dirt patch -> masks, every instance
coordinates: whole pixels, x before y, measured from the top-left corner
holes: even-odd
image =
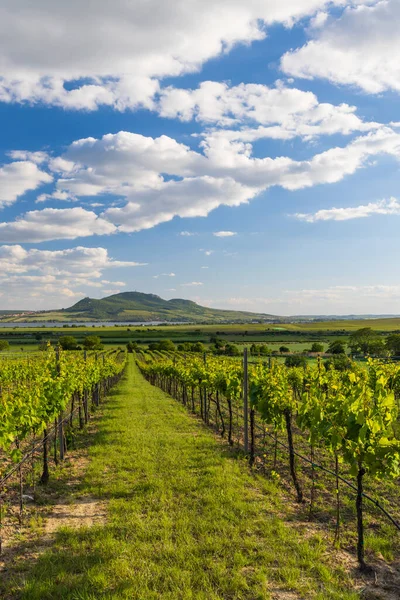
[[[274,600],[303,600],[305,599],[293,592],[289,592],[284,590],[276,589],[274,590],[270,590],[271,592],[271,599]]]
[[[46,519],[44,527],[45,535],[53,534],[61,527],[71,527],[75,528],[84,527],[89,527],[104,523],[106,519],[106,503],[101,501],[90,498],[84,498],[73,501],[73,503],[69,502],[61,502],[52,507],[51,512]]]

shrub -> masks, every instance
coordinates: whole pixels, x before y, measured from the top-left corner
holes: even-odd
[[[77,348],[77,339],[72,336],[63,336],[59,338],[58,342],[62,349],[65,350],[76,350]]]
[[[307,363],[307,360],[305,356],[301,355],[291,355],[293,356],[288,356],[285,360],[285,365],[288,367],[306,367]]]

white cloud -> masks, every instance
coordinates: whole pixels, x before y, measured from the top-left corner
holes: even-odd
[[[182,231],[178,234],[181,236],[185,237],[189,237],[198,235],[197,233],[193,232],[186,231]]]
[[[112,289],[102,289],[102,294],[107,295],[105,296],[118,294],[122,291],[119,289],[114,289],[110,288]]]
[[[9,157],[16,161],[25,161],[32,162],[36,164],[41,164],[48,161],[49,156],[46,152],[40,151],[33,152],[24,150],[13,150],[6,153]]]
[[[200,252],[203,252],[205,256],[210,256],[215,252],[212,250],[208,250],[200,249]]]
[[[340,84],[354,85],[369,93],[378,93],[388,90],[400,91],[400,64],[398,58],[400,51],[400,39],[398,33],[400,18],[400,3],[396,0],[372,0],[364,5],[347,7],[343,14],[335,19],[331,18],[324,21],[315,33],[314,37],[305,46],[284,55],[281,64],[284,71],[290,75],[306,78],[324,78]]]
[[[238,129],[212,131],[214,136],[220,136],[231,141],[238,140],[249,142],[263,138],[282,139],[287,140],[299,136],[309,139],[321,135],[343,134],[347,135],[355,131],[369,131],[377,128],[379,124],[372,122],[365,122],[356,115],[356,107],[347,104],[333,105],[329,103],[319,103],[318,98],[312,92],[286,87],[278,80],[275,87],[258,84],[241,84],[231,87],[225,83],[205,81],[195,90],[169,87],[161,91],[160,99],[157,109],[162,117],[177,118],[185,122],[194,119],[207,124],[216,124],[220,127],[239,126]],[[212,132],[207,132],[209,138]]]
[[[0,270],[1,276],[24,273],[31,271],[39,272],[54,276],[72,276],[77,278],[90,276],[96,278],[100,277],[104,269],[115,267],[131,267],[142,266],[142,263],[127,261],[117,261],[110,258],[107,249],[101,247],[89,248],[80,246],[68,249],[51,251],[34,249],[26,250],[21,245],[1,245],[0,250]],[[105,280],[101,283],[112,283]],[[122,281],[117,284],[123,285]]]
[[[0,239],[11,241],[29,240],[70,239],[81,236],[109,234],[116,231],[133,232],[148,229],[177,217],[185,218],[204,217],[220,206],[238,206],[251,200],[263,191],[275,186],[280,186],[288,190],[296,190],[321,184],[337,182],[368,164],[372,158],[381,155],[400,157],[400,133],[384,126],[354,139],[346,145],[335,147],[300,161],[285,156],[253,158],[251,144],[231,141],[211,135],[202,141],[202,152],[197,152],[167,136],[153,138],[127,132],[105,135],[102,139],[88,138],[73,142],[61,159],[74,166],[61,173],[51,196],[79,200],[86,197],[109,196],[108,207],[100,216],[81,207],[69,209],[47,209],[29,212],[12,223],[0,223]],[[36,170],[36,165],[29,163]]]
[[[201,269],[207,269],[210,267],[206,266],[201,266]]]
[[[39,195],[35,201],[35,203],[39,203],[44,202],[50,200],[64,201],[69,202],[73,202],[77,200],[77,198],[73,196],[72,197],[69,193],[59,190],[57,190],[50,194],[43,194]]]
[[[119,287],[125,287],[126,285],[126,283],[121,281],[116,281],[116,282],[105,280],[101,280],[101,284],[109,285]],[[137,266],[137,264],[135,264],[132,266]]]
[[[52,182],[53,178],[48,174],[40,170],[35,162],[23,161],[18,161],[3,165],[0,169],[0,209],[7,205],[14,203],[17,199],[29,190],[33,190],[43,184]]]
[[[58,239],[74,239],[80,237],[85,237],[95,235],[107,235],[115,232],[116,229],[114,225],[102,218],[97,216],[94,212],[87,211],[80,207],[69,209],[55,209],[49,208],[42,210],[31,211],[26,213],[13,222],[8,222],[0,223],[0,240],[4,242],[40,242]]]
[[[218,231],[220,232],[215,232],[212,234],[216,237],[222,237],[220,238],[231,237],[237,235],[237,233],[236,232],[228,231]]]
[[[104,270],[119,268],[134,268],[143,264],[132,261],[120,261],[112,259],[104,247],[90,248],[80,246],[63,250],[52,251],[35,249],[25,250],[21,245],[2,245],[0,249],[0,287],[4,293],[5,299],[2,306],[12,308],[40,309],[51,308],[59,308],[70,303],[71,299],[88,295],[87,288],[102,288],[105,284],[118,287],[125,287],[125,282],[101,279]]]
[[[115,0],[111,3],[105,0],[97,0],[95,6],[73,0],[69,2],[52,2],[48,0],[36,0],[33,11],[30,0],[20,0],[16,11],[14,0],[3,0],[0,9],[0,100],[7,102],[39,102],[66,108],[93,110],[100,106],[111,106],[121,110],[139,106],[151,107],[154,93],[158,88],[157,79],[198,70],[204,62],[229,50],[238,43],[247,43],[266,37],[265,26],[280,23],[289,26],[306,15],[312,15],[330,5],[341,5],[346,0],[287,0],[283,4],[273,0],[249,0],[245,3],[238,0],[226,0],[216,3],[211,0],[194,0],[189,4],[183,0],[160,4],[159,0],[138,1]],[[63,85],[70,81],[68,88]]]
[[[201,176],[175,181],[171,180],[162,184],[158,189],[148,190],[138,193],[132,192],[130,197],[134,198],[121,208],[111,208],[105,211],[104,216],[118,226],[118,230],[122,232],[132,232],[151,228],[161,223],[170,221],[176,216],[183,217],[205,217],[213,210],[223,204],[234,206],[247,201],[255,192],[228,177],[218,178],[207,176]]]
[[[293,215],[295,218],[308,223],[315,223],[319,221],[347,221],[351,219],[360,219],[377,215],[400,215],[400,203],[395,197],[388,200],[380,200],[377,202],[371,202],[357,206],[351,206],[344,208],[337,208],[321,209],[314,213],[297,213]]]
[[[185,283],[179,284],[183,287],[192,287],[201,286],[204,284],[201,282],[194,281],[192,282]]]
[[[360,218],[365,218],[374,215],[400,215],[400,203],[397,199],[392,197],[392,198],[353,207],[322,209],[314,213],[297,213],[292,216],[300,220],[312,223],[320,221],[326,221],[331,220],[338,221],[342,221]]]

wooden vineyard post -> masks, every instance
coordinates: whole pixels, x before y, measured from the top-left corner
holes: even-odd
[[[63,419],[63,415],[61,412],[58,417],[58,424],[57,426],[59,442],[59,457],[61,461],[64,460],[65,452],[64,442]],[[61,372],[60,361],[60,350],[58,346],[56,349],[56,363],[57,375],[59,376]],[[57,437],[57,430],[55,434]]]
[[[47,429],[44,429],[43,434],[43,468],[40,483],[44,485],[48,483],[49,478],[48,455],[48,440],[47,442],[48,434]]]
[[[362,465],[362,461],[360,459],[358,464],[357,485],[357,496],[356,500],[357,520],[357,531],[358,535],[357,548],[357,554],[358,560],[361,570],[368,570],[365,563],[364,544],[364,535],[363,512],[363,477],[365,473],[365,470]]]
[[[243,359],[243,370],[244,374],[243,379],[243,400],[244,422],[244,450],[247,454],[249,448],[248,431],[248,361],[247,348],[244,348]]]
[[[61,461],[64,460],[65,455],[64,450],[64,441],[63,420],[63,413],[60,413],[59,417],[58,418],[58,428],[59,448],[59,457]]]
[[[208,423],[208,415],[207,396],[207,388],[208,387],[204,386],[203,391],[204,394],[203,399],[203,403],[204,421],[207,425]],[[203,355],[204,366],[208,365],[207,364],[207,356],[205,351]]]
[[[255,412],[254,408],[251,407],[250,412],[250,453],[249,462],[251,468],[254,465],[255,459]]]

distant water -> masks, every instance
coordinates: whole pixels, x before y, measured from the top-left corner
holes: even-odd
[[[165,322],[161,321],[139,322],[117,322],[113,321],[111,322],[87,322],[83,323],[69,322],[59,322],[55,323],[47,322],[17,322],[19,323],[11,322],[6,323],[4,322],[0,322],[0,328],[42,328],[69,327],[73,326],[78,329],[82,327],[109,327],[117,325],[120,327],[128,327],[132,328],[156,326],[159,325],[171,325],[190,324],[187,322]]]

